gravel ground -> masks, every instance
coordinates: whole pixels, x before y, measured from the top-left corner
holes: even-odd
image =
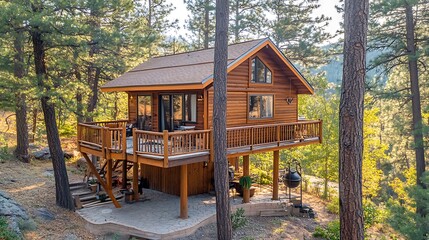
[[[282,217],[247,217],[248,223],[243,227],[233,231],[233,239],[311,239],[316,239],[311,236],[315,228],[320,225],[324,226],[329,222],[335,219],[337,216],[326,212],[324,202],[318,198],[304,193],[303,197],[305,204],[310,205],[315,210],[318,215],[316,219],[294,217],[290,216]],[[200,228],[193,234],[185,238],[181,238],[180,240],[185,240],[216,239],[216,230],[217,232],[216,224],[210,224]]]

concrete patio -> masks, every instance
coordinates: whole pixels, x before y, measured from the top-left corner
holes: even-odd
[[[76,212],[87,221],[87,229],[94,234],[107,234],[111,233],[120,235],[133,236],[151,239],[171,239],[188,236],[193,233],[200,227],[216,221],[215,195],[205,194],[190,196],[188,200],[188,210],[189,218],[184,220],[179,218],[179,197],[147,189],[144,189],[144,195],[139,202],[130,204],[122,203],[122,208],[115,208],[113,204],[109,204],[88,208],[82,209]],[[272,194],[269,189],[258,189],[256,194],[251,198],[251,202],[246,204],[242,204],[242,198],[237,195],[230,198],[231,206],[233,211],[238,208],[245,208],[245,215],[250,216],[260,215],[262,210],[280,210],[283,208],[282,203],[287,201],[284,193],[280,195],[281,200],[271,200]]]

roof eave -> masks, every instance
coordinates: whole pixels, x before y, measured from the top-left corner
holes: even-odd
[[[160,91],[181,90],[200,90],[205,88],[207,86],[197,83],[199,84],[175,84],[163,85],[135,86],[113,87],[102,87],[100,88],[102,92],[121,92],[142,91]]]

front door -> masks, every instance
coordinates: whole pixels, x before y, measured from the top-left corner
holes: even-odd
[[[160,112],[159,117],[160,127],[160,131],[166,130],[173,131],[180,128],[183,123],[183,117],[184,113],[183,108],[183,102],[184,94],[164,94],[160,96]]]

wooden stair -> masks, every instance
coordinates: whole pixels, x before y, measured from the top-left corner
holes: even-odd
[[[70,183],[69,186],[75,205],[76,209],[79,209],[87,207],[91,207],[100,205],[108,203],[110,203],[113,201],[111,199],[107,197],[104,202],[100,201],[97,197],[97,194],[91,191],[88,187],[86,183],[82,182],[77,182],[79,183]],[[123,198],[122,194],[119,194],[115,196],[116,200]]]
[[[289,216],[290,214],[289,212],[283,209],[265,209],[260,211],[260,216],[263,217],[278,217]]]

